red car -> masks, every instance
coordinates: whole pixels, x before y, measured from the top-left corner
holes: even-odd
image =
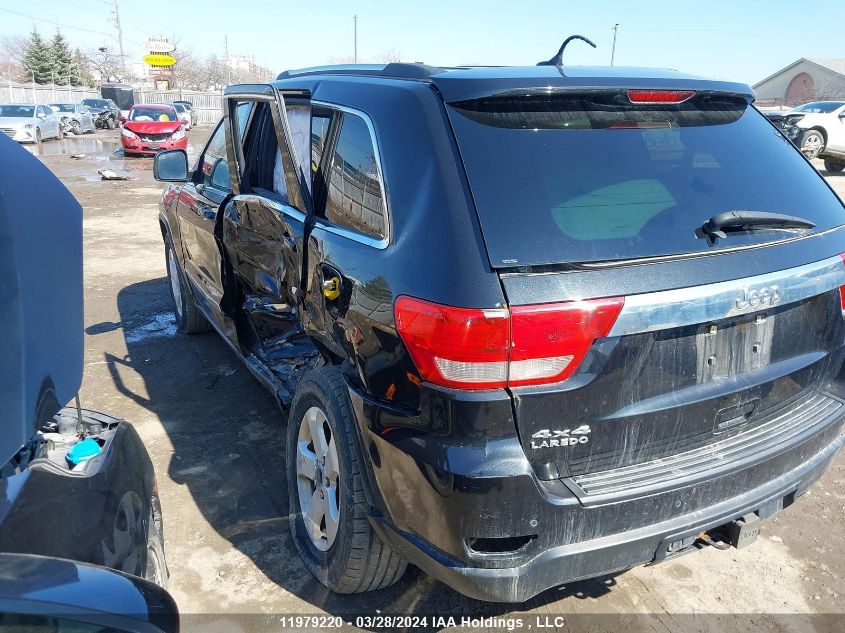
[[[162,150],[179,149],[187,149],[187,137],[175,109],[169,105],[135,105],[130,110],[121,132],[121,141],[125,156],[144,155],[154,155]]]

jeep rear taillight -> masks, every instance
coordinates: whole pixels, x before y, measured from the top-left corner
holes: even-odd
[[[397,330],[408,349],[422,379],[434,384],[463,389],[486,389],[555,383],[566,379],[578,368],[595,340],[608,334],[625,303],[622,297],[492,309],[471,309],[446,306],[410,297],[398,297],[394,307]]]
[[[840,303],[843,314],[845,316],[845,285],[839,287]],[[843,266],[845,266],[845,253],[841,253],[840,257],[843,263]]]

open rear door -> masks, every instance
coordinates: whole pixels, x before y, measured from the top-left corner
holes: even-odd
[[[224,302],[237,320],[239,346],[253,369],[274,385],[281,400],[288,403],[301,370],[320,360],[319,353],[304,335],[300,319],[301,275],[304,264],[304,245],[306,221],[311,211],[308,147],[310,119],[310,96],[307,91],[279,91],[270,84],[231,86],[225,93],[228,122],[228,139],[233,196],[222,214],[219,236],[232,279],[227,280]],[[249,117],[241,115],[245,104],[251,104]]]

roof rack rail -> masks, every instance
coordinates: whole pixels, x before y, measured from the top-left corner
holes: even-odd
[[[443,71],[445,69],[418,63],[410,63],[394,62],[385,64],[347,64],[311,67],[299,69],[286,70],[278,75],[277,80],[282,80],[297,77],[328,74],[358,76],[378,76],[405,79],[414,79],[423,80]]]

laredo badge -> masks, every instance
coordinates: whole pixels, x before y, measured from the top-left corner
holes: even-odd
[[[531,448],[536,449],[573,446],[577,444],[583,444],[589,441],[588,435],[592,432],[589,425],[582,425],[573,430],[568,429],[558,430],[543,429],[533,434],[531,441]]]

